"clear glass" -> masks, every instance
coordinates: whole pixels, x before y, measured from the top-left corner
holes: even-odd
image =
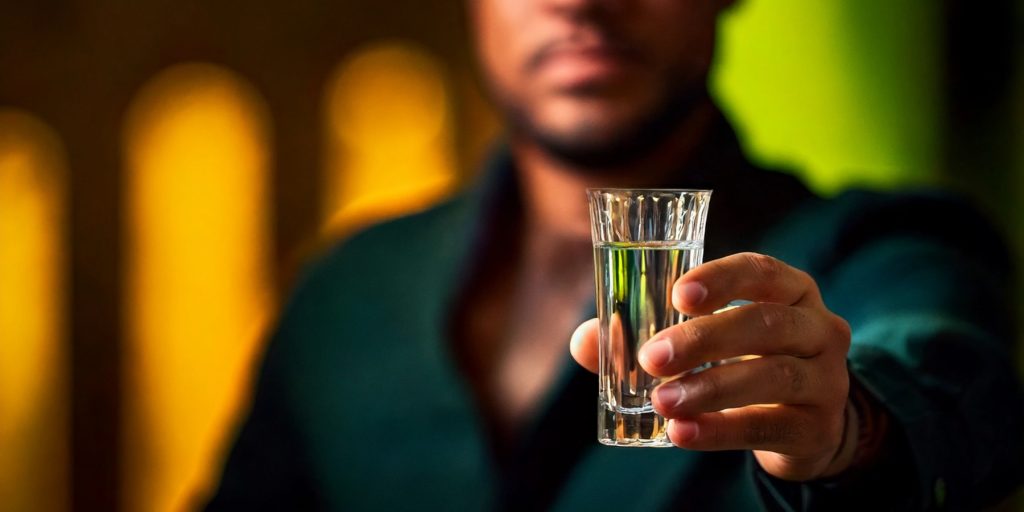
[[[711,190],[654,189],[588,189],[594,252],[599,330],[599,375],[598,440],[603,444],[615,446],[660,447],[672,446],[666,435],[666,419],[654,411],[651,399],[654,388],[661,382],[642,370],[637,360],[638,350],[656,333],[687,318],[672,308],[671,292],[674,282],[687,271],[702,262],[705,223],[711,194]]]

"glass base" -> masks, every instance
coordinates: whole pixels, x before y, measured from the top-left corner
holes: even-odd
[[[675,446],[667,438],[663,439],[621,439],[601,438],[597,440],[602,444],[607,446],[624,447],[649,448],[669,448]]]
[[[598,441],[602,444],[610,446],[639,447],[669,447],[673,446],[667,435],[667,420],[655,412],[651,403],[645,403],[643,398],[631,397],[640,403],[640,407],[616,407],[604,400],[599,400],[598,429]]]

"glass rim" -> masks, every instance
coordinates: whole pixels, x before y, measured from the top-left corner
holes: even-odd
[[[618,187],[589,187],[585,189],[587,194],[607,192],[623,192],[646,193],[695,193],[693,194],[704,193],[711,194],[713,189],[674,188],[640,188]]]

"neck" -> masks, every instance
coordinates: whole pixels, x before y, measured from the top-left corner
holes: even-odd
[[[670,185],[680,173],[685,174],[716,116],[716,112],[711,102],[700,104],[657,149],[645,157],[621,168],[603,169],[598,173],[555,159],[526,137],[513,138],[512,151],[518,169],[523,198],[526,232],[541,232],[548,236],[575,244],[590,238],[589,214],[585,194],[585,188],[616,187],[656,187]]]

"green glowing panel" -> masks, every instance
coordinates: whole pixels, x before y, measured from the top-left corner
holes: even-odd
[[[810,0],[741,0],[722,18],[716,68],[711,79],[713,92],[733,120],[750,155],[762,164],[790,169],[817,191],[830,195],[849,185],[884,187],[926,181],[938,172],[942,114],[941,3],[924,0],[860,0],[853,2]]]

